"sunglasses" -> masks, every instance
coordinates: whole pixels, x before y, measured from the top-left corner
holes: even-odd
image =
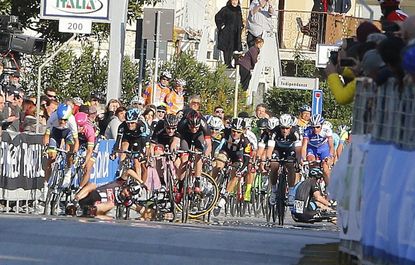
[[[317,129],[321,128],[321,126],[312,126],[313,129]]]
[[[56,95],[52,95],[46,94],[47,97],[52,98],[56,98]]]
[[[126,121],[127,125],[131,125],[137,122],[133,121],[127,121],[127,123]]]
[[[167,112],[163,110],[159,110],[156,112],[161,113],[165,113]]]
[[[215,113],[224,113],[224,111],[222,110],[216,110]]]
[[[169,79],[164,77],[162,78],[160,79],[162,80],[169,81]]]
[[[196,129],[197,129],[201,126],[199,125],[189,125],[189,128]]]
[[[195,104],[200,105],[202,103],[198,102],[192,101],[194,102],[189,103],[191,104]]]
[[[65,122],[69,119],[58,119],[61,121],[65,121]]]
[[[240,131],[232,129],[232,133],[242,134],[242,131]]]
[[[290,127],[281,127],[282,130],[286,130],[290,129]]]
[[[166,130],[173,131],[177,129],[176,127],[167,127]]]

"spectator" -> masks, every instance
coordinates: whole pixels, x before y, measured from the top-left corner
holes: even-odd
[[[25,105],[24,112],[24,116],[21,127],[21,130],[25,132],[30,132],[35,133],[36,131],[36,106],[33,102],[29,100],[25,100],[24,105]]]
[[[380,33],[380,31],[372,22],[366,21],[364,22],[362,22],[358,27],[356,31],[356,36],[358,41],[362,43],[366,42],[369,35],[373,34],[374,33]]]
[[[364,75],[371,78],[379,85],[384,84],[380,80],[378,76],[379,72],[380,74],[380,69],[384,67],[385,65],[384,61],[382,59],[377,50],[373,49],[366,52],[362,60],[361,65],[362,70]]]
[[[223,122],[225,118],[225,113],[223,108],[219,106],[217,106],[216,108],[215,106],[214,112],[214,116],[218,117],[222,119]]]
[[[267,106],[265,104],[261,103],[256,106],[255,115],[256,113],[256,118],[260,119],[262,118],[266,118],[268,119],[269,117],[267,113]]]
[[[48,103],[46,103],[45,107],[46,113],[44,113],[45,117],[47,118],[45,119],[50,119],[49,118],[54,111],[56,111],[57,107],[58,107],[59,103],[57,100],[53,99],[49,99]]]
[[[274,9],[270,4],[268,0],[253,0],[250,5],[249,9],[249,13],[247,23],[247,43],[249,48],[255,45],[255,39],[258,37],[263,37],[263,32],[272,32],[273,30],[272,19],[272,15],[274,15]]]
[[[127,110],[126,108],[121,106],[122,107],[120,107],[116,109],[114,118],[110,121],[106,129],[105,134],[105,138],[108,139],[116,139],[118,131],[118,128],[121,123],[125,121],[125,115]]]
[[[157,107],[156,113],[153,123],[154,121],[156,122],[160,120],[163,120],[166,114],[166,110],[167,110],[166,106],[163,104],[158,106]]]
[[[313,0],[313,5],[310,19],[307,25],[301,27],[301,31],[302,33],[311,37],[310,46],[310,50],[316,50],[316,45],[319,43],[324,43],[325,28],[327,15],[326,13],[329,11],[329,7],[333,4],[331,0]]]
[[[233,67],[231,63],[232,59],[233,51],[242,51],[241,34],[243,28],[242,13],[239,0],[228,0],[226,6],[221,9],[215,16],[215,21],[218,31],[218,35],[217,48],[223,52],[224,58],[224,62],[229,69]]]
[[[349,12],[349,11],[351,8],[351,0],[333,0],[333,11],[336,13],[341,13],[341,14]]]
[[[131,101],[130,104],[130,105],[132,108],[136,108],[142,111],[144,110],[144,106],[145,102],[144,98],[139,96],[134,96]]]
[[[411,79],[409,80],[413,83],[415,83],[415,43],[405,48],[405,49],[403,53],[402,60],[402,66],[404,71],[409,75]]]
[[[90,100],[90,102],[91,106],[95,106],[97,109],[100,108],[100,98],[94,94],[92,94]]]
[[[45,92],[45,96],[49,98],[51,100],[57,100],[57,94],[55,89],[50,87],[48,88],[46,88]]]
[[[245,55],[240,59],[239,58],[238,64],[240,65],[239,72],[241,80],[241,84],[244,90],[247,91],[248,89],[251,78],[251,70],[253,70],[255,65],[256,64],[258,60],[258,56],[262,47],[264,43],[264,41],[261,37],[257,37],[255,41],[255,45],[251,47]]]
[[[114,116],[114,114],[117,108],[121,106],[121,103],[116,99],[110,99],[108,103],[105,110],[104,114],[100,118],[98,123],[99,129],[101,135],[104,135],[106,129],[109,123]]]
[[[79,110],[80,106],[84,104],[83,100],[79,97],[75,97],[73,98],[74,106],[74,107],[72,111],[73,111],[73,115],[74,115],[79,112]]]
[[[176,114],[178,111],[183,110],[184,106],[184,88],[186,85],[186,81],[182,79],[176,79],[173,85],[173,90],[166,96],[167,112],[167,113],[172,114]]]
[[[147,105],[151,104],[158,105],[165,102],[166,97],[170,92],[169,82],[171,78],[171,73],[167,71],[163,71],[160,76],[160,81],[156,84],[156,88],[154,94],[154,98],[152,98],[153,96],[153,87],[149,84],[146,88],[143,93],[143,96],[145,100],[145,104]]]
[[[1,92],[0,94],[0,140],[1,138],[2,128],[7,128],[7,126],[13,121],[13,117],[12,119],[6,116],[4,112],[5,106],[5,97]]]
[[[402,22],[403,21],[409,16],[403,12],[400,8],[400,0],[378,0],[380,4],[381,10],[383,16],[381,19],[382,23],[383,21],[390,22],[387,24],[391,25],[390,23]]]
[[[22,86],[21,85],[19,82],[20,80],[20,73],[17,71],[16,71],[12,73],[11,74],[9,78],[9,84],[14,85],[16,88],[21,89]]]
[[[10,85],[6,87],[6,91],[5,95],[6,103],[3,113],[4,117],[10,122],[8,123],[4,123],[3,129],[8,129],[17,132],[19,132],[20,124],[20,115],[21,109],[19,106],[20,93],[19,89],[12,85]]]
[[[415,43],[415,16],[410,16],[403,22],[402,27],[402,37],[405,42],[409,45],[413,43]]]
[[[392,36],[386,39],[379,44],[378,49],[380,56],[387,66],[392,73],[395,78],[401,81],[403,80],[404,74],[401,63],[402,63],[401,56],[401,52],[405,46],[404,41],[400,38]]]

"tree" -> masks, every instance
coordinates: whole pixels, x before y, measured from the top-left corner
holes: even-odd
[[[304,104],[309,104],[311,107],[311,98],[312,96],[311,91],[297,90],[291,90],[274,87],[265,94],[265,103],[269,106],[271,111],[277,116],[285,113],[289,113],[297,116],[299,108]],[[323,103],[323,116],[327,119],[333,122],[334,125],[345,124],[350,124],[350,120],[352,113],[352,106],[349,105],[345,106],[338,105],[335,101],[325,81],[320,82],[320,87],[323,91],[324,96]],[[320,80],[324,79],[319,73],[313,62],[304,58],[299,52],[296,52],[294,56],[295,76],[304,77],[312,77],[319,76]],[[287,64],[283,64],[283,72],[287,73]]]

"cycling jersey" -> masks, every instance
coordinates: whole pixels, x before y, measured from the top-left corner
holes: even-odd
[[[167,113],[170,114],[176,114],[180,109],[181,111],[184,107],[184,97],[183,93],[179,94],[175,91],[173,90],[166,96],[165,101],[167,105]]]
[[[255,133],[250,130],[246,130],[246,132],[244,134],[245,136],[249,141],[251,145],[253,151],[256,151],[258,148],[258,141],[256,136]]]
[[[342,131],[340,134],[340,143],[343,144],[344,144],[349,137],[349,133],[346,131]]]
[[[189,128],[188,123],[186,119],[183,119],[179,122],[177,130],[178,137],[181,139],[180,148],[182,150],[187,151],[189,150],[192,143],[193,142],[196,148],[200,150],[205,150],[205,139],[210,139],[211,137],[211,131],[207,124],[207,123],[202,117],[201,122],[201,123],[197,132],[196,133],[192,133]]]
[[[96,137],[95,127],[88,121],[84,126],[80,128],[79,135],[79,141],[80,145],[89,146],[93,146],[95,145]]]
[[[331,129],[327,127],[323,127],[322,126],[321,131],[319,134],[315,134],[313,129],[312,127],[308,127],[304,132],[304,138],[308,138],[309,140],[309,145],[313,146],[314,147],[319,147],[327,143],[328,141],[328,137],[332,137],[333,134]]]
[[[340,136],[336,133],[333,132],[333,137],[332,135],[333,139],[333,142],[334,150],[338,150],[337,149],[340,143]]]
[[[317,191],[321,192],[320,188],[315,178],[309,178],[305,180],[296,184],[294,188],[295,198],[293,207],[291,209],[292,216],[295,221],[302,222],[312,222],[315,217],[317,213],[317,205],[313,194]]]
[[[301,118],[298,118],[298,119],[297,123],[298,127],[302,127],[306,128],[307,127],[309,122]]]
[[[224,139],[225,141],[220,152],[226,154],[230,158],[232,162],[243,162],[239,170],[245,170],[248,165],[251,155],[252,148],[249,140],[243,135],[241,135],[241,138],[236,140],[232,138],[231,129],[228,128],[224,130]]]
[[[281,131],[281,127],[277,126],[272,132],[270,139],[271,140],[275,142],[274,151],[274,152],[278,152],[279,156],[279,158],[282,158],[295,157],[295,147],[297,147],[301,146],[300,136],[298,127],[296,126],[291,127],[289,134],[285,137],[283,135]]]
[[[111,182],[99,187],[95,190],[94,190],[86,197],[80,200],[79,203],[81,207],[88,206],[92,206],[98,204],[102,202],[115,202],[115,190],[120,188],[121,187],[122,187],[125,182],[126,181],[120,178]]]
[[[46,130],[45,134],[50,135],[49,142],[49,149],[52,150],[60,146],[63,138],[67,144],[73,144],[73,140],[78,138],[78,133],[76,121],[74,116],[72,115],[69,117],[65,125],[66,126],[61,127],[59,121],[56,111],[52,113],[47,122]]]
[[[133,151],[144,151],[147,142],[147,138],[142,136],[144,133],[146,129],[145,124],[140,119],[137,123],[137,126],[135,130],[130,130],[126,122],[121,123],[118,129],[118,133],[116,141],[113,148],[113,152],[119,149],[120,143],[123,142],[128,142],[129,144],[128,150]]]
[[[159,120],[156,125],[153,133],[151,137],[151,142],[155,144],[162,145],[163,147],[168,146],[170,146],[172,142],[174,137],[179,137],[177,131],[173,136],[169,136],[165,128],[165,125],[163,120]]]
[[[166,86],[164,86],[160,83],[157,83],[156,86],[156,91],[154,97],[154,105],[158,106],[165,102],[166,95],[167,96],[170,92],[170,88]],[[152,104],[152,98],[153,88],[149,85],[145,90],[143,93],[143,96],[145,100],[145,104],[147,105]]]

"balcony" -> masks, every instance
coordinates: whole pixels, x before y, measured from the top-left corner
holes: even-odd
[[[350,16],[345,16],[341,14],[331,14],[315,12],[311,12],[284,10],[278,10],[273,18],[276,31],[278,33],[280,52],[280,56],[282,60],[292,60],[293,52],[298,49],[307,59],[316,60],[316,44],[323,44],[332,45],[344,38],[355,37],[356,30],[360,23],[367,19]],[[380,23],[376,20],[374,23],[380,28]]]

